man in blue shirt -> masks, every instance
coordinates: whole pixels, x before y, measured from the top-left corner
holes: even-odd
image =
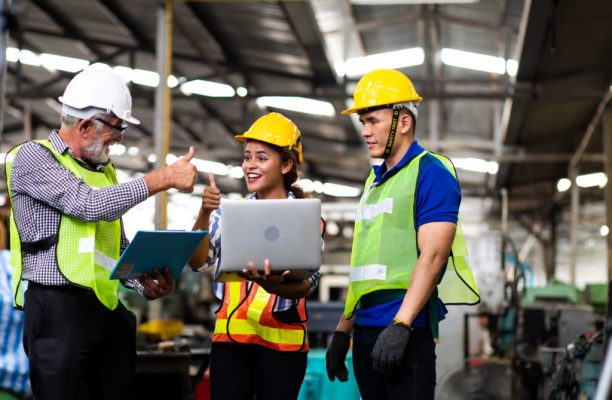
[[[433,399],[436,381],[435,346],[438,336],[438,322],[444,318],[447,309],[438,297],[437,286],[445,272],[451,251],[463,245],[463,237],[457,229],[461,191],[451,163],[447,158],[424,150],[415,140],[415,125],[418,115],[417,105],[421,100],[409,79],[399,71],[383,69],[366,74],[357,85],[354,96],[355,106],[342,113],[358,113],[363,135],[371,157],[383,159],[383,164],[374,166],[367,181],[357,212],[351,261],[350,284],[344,313],[335,331],[327,353],[327,371],[330,379],[347,380],[347,371],[344,363],[353,333],[353,360],[355,375],[363,399]],[[478,296],[470,272],[466,284],[473,295],[465,301],[473,303]],[[468,265],[458,260],[459,269]],[[463,278],[465,271],[456,273]]]
[[[11,281],[11,273],[10,252],[3,249],[0,253],[0,400],[17,400],[31,394],[28,370],[28,360],[23,348],[21,337],[23,329],[23,313],[14,310]]]

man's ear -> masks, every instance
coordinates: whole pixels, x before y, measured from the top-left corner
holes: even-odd
[[[287,174],[292,168],[294,164],[294,163],[293,159],[289,158],[288,160],[283,163],[281,171],[283,175]]]
[[[398,124],[398,129],[401,134],[407,134],[411,129],[413,124],[411,116],[409,114],[402,112],[399,117]]]
[[[81,119],[77,125],[77,129],[78,129],[80,135],[88,136],[87,135],[89,129],[93,124],[93,120],[91,119]]]

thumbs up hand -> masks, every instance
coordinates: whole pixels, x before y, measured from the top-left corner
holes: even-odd
[[[201,208],[204,212],[209,213],[219,208],[221,199],[221,191],[217,188],[215,179],[214,174],[210,173],[208,175],[209,177],[210,185],[203,190],[202,197],[202,203]]]
[[[197,173],[196,167],[190,163],[195,154],[195,150],[193,146],[190,146],[189,151],[183,156],[168,167],[171,185],[170,186],[184,192],[192,192],[196,181]]]

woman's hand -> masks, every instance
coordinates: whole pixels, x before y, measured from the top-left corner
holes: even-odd
[[[210,185],[203,190],[202,196],[202,200],[201,209],[206,212],[209,213],[219,208],[221,200],[221,194],[219,189],[217,188],[215,179],[213,173],[208,173],[209,177]]]
[[[272,274],[270,261],[267,258],[264,264],[264,274],[260,274],[253,262],[249,262],[249,269],[243,269],[238,275],[245,279],[256,283],[270,293],[273,293],[275,288],[285,283],[285,281],[290,272],[289,270],[285,270],[282,274]]]

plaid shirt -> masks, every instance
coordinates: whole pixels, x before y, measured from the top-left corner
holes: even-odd
[[[220,210],[218,209],[211,214],[209,224],[209,249],[207,258],[204,264],[199,270],[202,271],[214,265],[215,267],[214,275],[215,279],[213,286],[216,298],[222,300],[224,292],[224,283],[217,281],[220,271],[219,269],[221,253],[221,229]],[[275,312],[287,310],[300,301],[296,299],[288,299],[277,296],[278,300],[275,305],[274,310]],[[310,290],[307,295],[311,294],[317,286],[320,273],[318,270],[309,278]],[[288,199],[296,199],[292,192],[288,192]],[[256,200],[254,192],[248,198],[248,200]],[[247,283],[251,285],[252,281]]]
[[[93,189],[60,164],[48,150],[40,145],[32,142],[27,142],[19,150],[14,160],[11,178],[12,206],[16,223],[22,242],[34,242],[57,234],[62,214],[70,215],[85,221],[112,221],[118,219],[133,206],[147,199],[148,189],[143,178],[101,189]],[[43,285],[66,285],[71,284],[59,271],[56,261],[56,244],[49,249],[23,255],[22,279],[36,282]],[[53,131],[49,138],[56,152],[72,154],[66,143],[61,139],[57,131]],[[126,287],[133,288],[142,294],[144,287],[136,280],[123,281]],[[121,221],[121,252],[127,247],[128,241]],[[74,157],[84,167],[88,167],[75,157]]]

